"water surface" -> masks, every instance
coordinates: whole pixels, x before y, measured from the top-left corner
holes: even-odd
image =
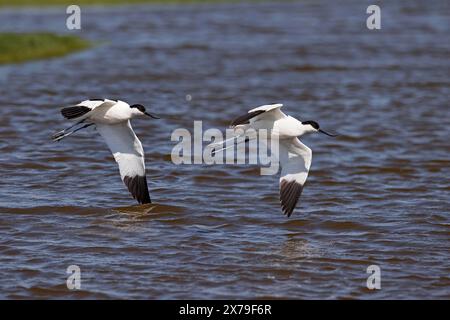
[[[82,30],[77,34],[100,43],[96,48],[68,57],[0,67],[0,297],[5,298],[134,298],[142,299],[205,298],[262,298],[327,299],[450,298],[449,193],[450,112],[449,105],[449,11],[445,1],[382,3],[382,31],[369,31],[365,26],[367,2],[350,1],[335,3],[308,1],[283,3],[82,8]],[[325,130],[338,131],[342,136],[335,140],[319,134],[301,139],[313,150],[313,165],[299,205],[290,219],[283,216],[278,203],[278,176],[260,176],[258,167],[245,165],[174,165],[170,160],[172,130],[181,127],[192,130],[194,120],[203,120],[204,128],[225,128],[231,119],[254,106],[281,101],[286,112],[303,120],[317,120]],[[149,184],[154,205],[136,207],[121,182],[111,154],[97,133],[91,129],[56,144],[49,140],[52,133],[67,126],[58,108],[86,98],[109,97],[146,105],[164,118],[158,121],[136,120],[133,124],[146,149]],[[48,30],[61,33],[65,31],[65,8],[0,10],[0,31]],[[66,287],[66,267],[75,264],[82,270],[82,291],[69,291]],[[381,266],[382,290],[371,291],[366,288],[367,266],[374,264]]]

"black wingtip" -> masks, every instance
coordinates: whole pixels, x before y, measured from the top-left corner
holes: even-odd
[[[303,189],[303,186],[294,180],[290,181],[285,180],[281,180],[280,185],[280,201],[282,208],[283,213],[288,217],[291,216],[297,204]]]
[[[146,204],[151,203],[146,176],[138,176],[138,175],[133,177],[125,176],[123,180],[124,184],[125,184],[132,195],[134,199],[135,199],[141,204]]]
[[[72,107],[67,107],[62,109],[61,112],[62,115],[67,119],[74,119],[82,116],[91,111],[91,108],[83,106],[70,106]]]

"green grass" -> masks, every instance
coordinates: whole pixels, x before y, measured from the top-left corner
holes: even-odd
[[[0,0],[0,6],[42,6],[63,5],[65,6],[73,4],[80,5],[89,5],[112,4],[128,4],[151,3],[156,3],[160,4],[167,3],[198,3],[205,2],[203,3],[216,2],[236,2],[240,0]]]
[[[74,36],[58,35],[50,33],[0,33],[0,64],[13,63],[17,63],[30,60],[42,59],[61,56],[80,50],[87,48],[90,46],[89,42],[78,37]]]

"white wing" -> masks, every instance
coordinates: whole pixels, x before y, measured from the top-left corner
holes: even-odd
[[[282,108],[283,104],[272,104],[270,105],[264,105],[253,109],[248,112],[264,111],[264,113],[262,113],[256,118],[253,120],[271,120],[275,121],[286,117],[288,116],[281,111],[281,106]]]
[[[278,104],[264,105],[257,107],[253,109],[249,110],[249,113],[254,111],[258,111],[261,110],[267,112],[276,109],[280,108],[284,105],[279,103]]]
[[[98,131],[105,140],[115,159],[119,166],[120,174],[123,181],[134,198],[140,203],[151,203],[150,199],[145,171],[144,151],[140,141],[134,132],[129,121],[112,125],[97,124],[96,126]]]
[[[312,156],[312,151],[297,138],[280,140],[279,146],[280,164],[282,169],[280,179],[280,200],[283,212],[285,214],[289,217],[292,213],[299,199],[306,181],[311,164]]]
[[[231,123],[231,126],[234,127],[238,125],[247,124],[250,122],[262,120],[268,120],[275,121],[286,117],[288,116],[279,109],[284,105],[280,104],[273,104],[271,105],[264,105],[250,110],[248,113],[237,118]]]
[[[112,106],[119,102],[118,100],[102,99],[90,99],[81,102],[76,106],[84,106],[88,107],[93,110],[94,109],[101,106],[105,105]]]
[[[61,111],[62,115],[67,119],[73,120],[77,120],[79,121],[87,118],[92,110],[101,107],[106,106],[111,107],[120,101],[105,99],[91,99],[83,101],[76,105],[63,108]]]

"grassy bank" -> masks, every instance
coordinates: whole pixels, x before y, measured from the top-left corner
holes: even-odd
[[[53,57],[61,56],[80,50],[84,49],[90,46],[90,42],[74,36],[59,35],[48,33],[0,33],[0,64],[11,63],[16,63],[30,60],[50,58]]]
[[[0,0],[0,6],[44,6],[63,5],[65,6],[73,4],[80,5],[90,5],[113,4],[131,4],[154,3],[162,4],[165,3],[198,3],[205,2],[203,3],[218,2],[236,2],[240,0]]]

